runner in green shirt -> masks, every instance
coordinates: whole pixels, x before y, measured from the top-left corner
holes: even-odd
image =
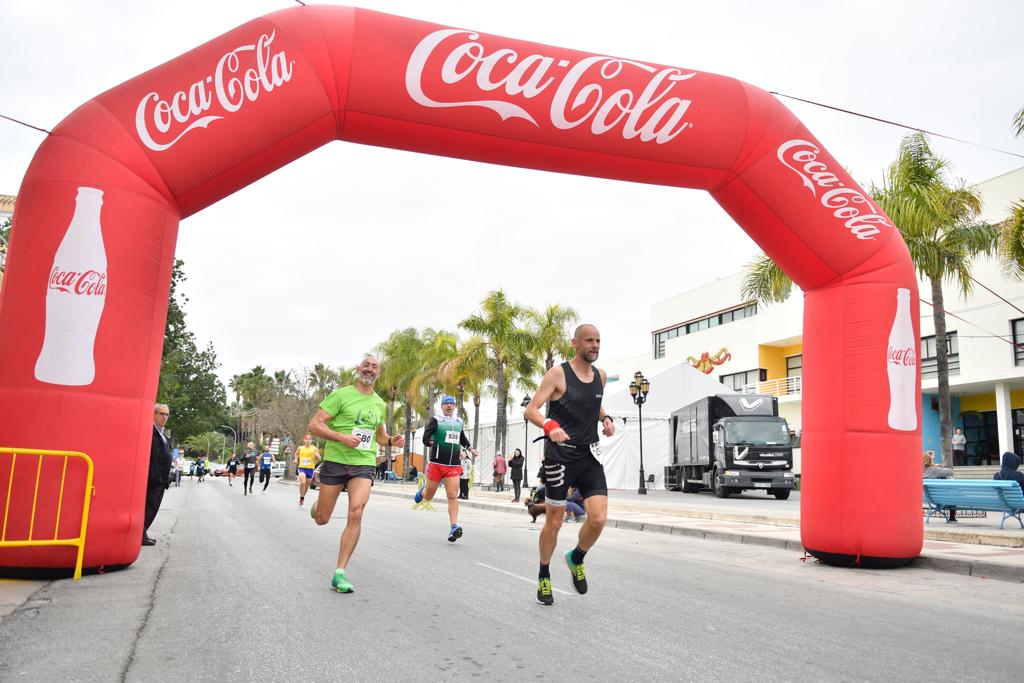
[[[326,440],[324,461],[320,469],[320,491],[318,499],[311,508],[311,516],[318,525],[326,525],[330,519],[342,490],[348,492],[348,514],[346,526],[341,536],[337,567],[332,580],[332,590],[350,594],[354,589],[346,575],[345,568],[359,541],[362,514],[369,497],[375,472],[377,446],[393,445],[402,448],[405,442],[403,436],[390,437],[385,430],[386,404],[374,391],[374,385],[380,373],[380,363],[376,357],[367,354],[356,369],[357,381],[355,385],[337,389],[324,399],[308,426],[309,433]]]

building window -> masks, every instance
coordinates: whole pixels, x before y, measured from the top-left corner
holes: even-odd
[[[797,377],[802,375],[802,354],[798,355],[786,357],[786,377]]]
[[[1014,366],[1024,365],[1024,318],[1011,321],[1012,338],[1013,342]]]
[[[922,379],[937,377],[937,355],[935,335],[922,338],[921,345],[921,367]],[[946,341],[949,375],[959,375],[960,365],[959,361],[957,331],[951,331],[946,333]]]
[[[744,386],[755,385],[759,380],[763,382],[767,372],[761,368],[749,371],[724,375],[720,375],[720,382],[727,387],[735,391],[742,391]]]
[[[756,302],[741,307],[682,324],[672,328],[653,333],[653,350],[655,359],[665,357],[665,342],[670,339],[708,329],[723,324],[750,317],[757,314],[757,306]]]

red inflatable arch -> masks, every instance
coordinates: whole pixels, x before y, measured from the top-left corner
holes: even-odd
[[[918,555],[922,546],[919,409],[917,287],[911,259],[895,226],[804,126],[769,94],[732,78],[629,59],[595,55],[352,8],[313,6],[290,8],[250,22],[84,103],[40,145],[20,190],[0,308],[0,446],[84,451],[94,458],[97,472],[84,566],[96,568],[130,564],[139,552],[152,421],[178,221],[334,139],[520,167],[707,190],[805,292],[802,540],[807,549],[827,562],[881,566],[904,564]],[[64,548],[0,549],[0,568],[71,568],[74,551]],[[15,477],[7,539],[27,528],[32,486]],[[53,513],[41,508],[34,524],[53,526]],[[42,482],[41,499],[54,494],[55,479]]]

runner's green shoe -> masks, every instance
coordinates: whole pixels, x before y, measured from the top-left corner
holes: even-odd
[[[341,593],[350,593],[354,592],[354,588],[347,578],[344,569],[337,569],[334,574],[331,585],[332,590]]]
[[[548,605],[552,605],[554,601],[552,590],[551,582],[549,578],[540,578],[538,584],[537,599],[541,604]]]
[[[571,573],[573,586],[576,591],[581,594],[585,594],[588,589],[584,566],[582,563],[578,564],[573,563],[572,558],[573,551],[569,550],[564,555],[565,562]]]

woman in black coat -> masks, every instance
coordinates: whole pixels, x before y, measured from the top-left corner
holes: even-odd
[[[521,493],[521,485],[523,477],[524,458],[520,450],[521,449],[515,448],[513,457],[508,462],[510,474],[510,478],[513,484],[514,492],[514,497],[511,502],[519,502]]]

